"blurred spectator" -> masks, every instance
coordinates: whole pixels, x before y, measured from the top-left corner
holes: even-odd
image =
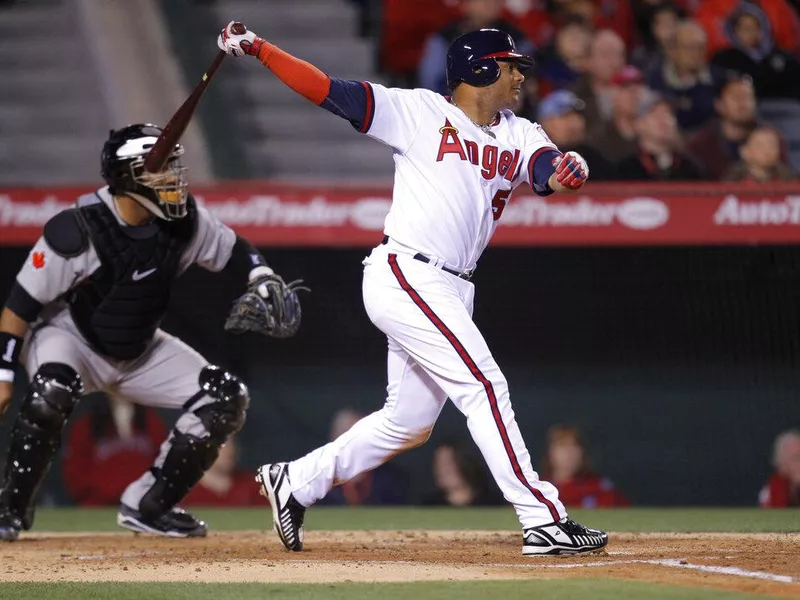
[[[603,124],[602,128],[597,128],[592,136],[587,139],[587,143],[601,152],[604,157],[612,163],[616,163],[637,150],[636,132],[634,126],[638,105],[646,89],[643,84],[643,76],[640,70],[633,66],[625,66],[612,79],[612,111],[611,118]],[[593,169],[590,175],[594,176]]]
[[[548,0],[546,4],[554,25],[558,30],[565,23],[576,19],[580,20],[595,30],[609,29],[616,33],[627,47],[631,47],[635,36],[633,16],[629,0]]]
[[[680,128],[686,130],[695,130],[706,124],[714,116],[714,73],[707,64],[706,55],[707,36],[704,30],[695,21],[685,20],[678,24],[673,42],[667,53],[667,60],[647,74],[646,78],[649,87],[669,99],[674,107]]]
[[[730,75],[717,86],[714,104],[717,117],[690,138],[686,148],[711,179],[720,180],[725,173],[739,158],[739,148],[757,124],[756,100],[751,77],[734,73]]]
[[[196,485],[189,491],[182,504],[188,506],[244,506],[263,505],[266,499],[260,495],[259,485],[255,483],[253,475],[249,470],[243,471],[236,468],[238,457],[237,445],[234,438],[230,438],[220,449],[218,457]]]
[[[670,1],[648,0],[640,0],[633,3],[633,9],[637,20],[641,44],[632,53],[631,62],[646,72],[656,68],[666,60],[667,50],[673,42],[681,14],[674,4]]]
[[[585,158],[590,170],[590,179],[595,180],[608,180],[613,178],[614,172],[611,164],[605,159],[601,153],[586,144],[586,121],[584,115],[585,104],[573,93],[566,90],[552,92],[539,103],[537,120],[547,134],[562,152],[571,151],[576,151]]]
[[[514,111],[517,115],[533,121],[535,118],[539,103],[541,99],[539,95],[540,86],[538,77],[536,75],[536,65],[535,65],[524,74],[526,78],[521,87],[521,93],[519,97],[517,106]]]
[[[590,136],[594,135],[610,117],[612,112],[611,89],[611,78],[626,64],[624,43],[620,36],[610,30],[601,30],[595,34],[591,44],[586,73],[582,76],[573,89],[577,97],[585,103],[585,116]]]
[[[335,487],[321,500],[319,504],[336,505],[399,505],[408,503],[408,485],[407,478],[400,468],[391,463],[385,463],[371,471],[365,472],[346,482]],[[331,424],[330,440],[334,440],[345,434],[362,419],[367,415],[347,407],[336,412]]]
[[[66,488],[73,501],[80,506],[118,505],[122,494],[129,484],[148,470],[158,454],[160,445],[166,437],[165,424],[153,409],[142,407],[121,399],[110,397],[93,404],[92,409],[75,419],[68,430],[64,450],[62,473]]]
[[[469,506],[491,505],[499,502],[499,498],[494,498],[488,489],[482,459],[462,444],[450,442],[446,442],[438,445],[434,451],[433,462],[433,471],[435,490],[424,497],[422,503],[426,505]]]
[[[465,33],[478,29],[489,28],[498,29],[511,35],[517,46],[518,52],[532,56],[535,50],[534,46],[519,29],[503,18],[504,0],[461,0],[462,18],[458,19],[428,38],[420,63],[418,75],[420,86],[443,94],[447,94],[446,76],[447,52],[450,45],[454,40]]]
[[[526,36],[540,49],[553,43],[557,28],[551,17],[551,13],[547,9],[545,0],[506,0],[506,8],[514,15],[514,20]]]
[[[797,178],[791,168],[781,161],[781,138],[779,132],[771,126],[760,126],[751,132],[740,148],[740,154],[741,160],[732,166],[723,176],[723,180],[745,182],[756,184],[779,181],[793,181]]]
[[[638,140],[637,152],[618,163],[617,178],[621,180],[681,181],[702,179],[702,172],[688,157],[680,152],[681,140],[675,116],[669,103],[662,97],[655,93],[647,91],[638,105],[634,126]]]
[[[569,508],[603,508],[629,506],[629,500],[617,490],[609,479],[600,476],[592,471],[584,442],[577,428],[557,424],[548,430],[546,451],[542,466],[543,478],[553,483],[558,488],[560,500]]]
[[[587,66],[592,38],[592,32],[585,24],[579,21],[573,21],[566,24],[558,31],[552,44],[542,49],[536,53],[536,61],[537,77],[539,84],[539,96],[544,97],[552,91],[573,86],[585,71]]]
[[[400,85],[404,87],[412,87],[416,85],[417,73],[423,50],[429,35],[459,16],[456,0],[383,0],[381,8],[381,27],[379,56],[381,71],[388,76],[393,85]]]
[[[749,74],[753,78],[757,98],[791,98],[800,100],[800,63],[797,58],[775,46],[770,23],[762,9],[755,5],[744,4],[725,22],[725,32],[732,46],[721,50],[714,55],[711,63],[719,67]]]
[[[759,2],[746,2],[742,0],[706,0],[700,3],[693,16],[703,27],[709,35],[708,51],[710,56],[720,50],[729,46],[730,42],[725,30],[725,25],[731,15],[745,5],[758,4],[767,16],[776,43],[780,48],[792,52],[796,51],[800,42],[800,19],[797,14],[785,0],[763,0]]]
[[[775,439],[773,454],[773,465],[775,470],[759,494],[759,504],[765,508],[775,508],[800,507],[800,430],[794,429],[782,433]]]

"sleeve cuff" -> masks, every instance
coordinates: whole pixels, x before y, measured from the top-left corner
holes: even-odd
[[[25,321],[31,323],[37,319],[43,307],[41,303],[31,296],[19,282],[15,281],[5,306]]]
[[[360,128],[359,131],[364,134],[368,133],[374,120],[375,108],[375,102],[374,91],[371,85],[367,82],[362,82],[366,92],[366,106],[365,115]]]

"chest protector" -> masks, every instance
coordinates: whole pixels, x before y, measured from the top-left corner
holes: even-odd
[[[171,221],[156,219],[149,226],[152,230],[148,236],[137,235],[147,230],[127,228],[120,225],[109,207],[103,201],[78,208],[82,223],[100,260],[102,266],[72,292],[69,303],[72,318],[83,336],[99,353],[118,360],[131,360],[139,357],[147,348],[166,313],[174,281],[180,273],[180,259],[191,240],[195,229],[196,207],[193,198],[189,197],[187,216],[179,220]]]

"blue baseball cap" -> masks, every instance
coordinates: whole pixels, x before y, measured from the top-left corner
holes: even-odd
[[[563,116],[571,112],[582,112],[585,108],[585,102],[578,98],[573,92],[565,90],[558,90],[547,95],[539,104],[537,111],[537,120],[540,121],[553,117]]]

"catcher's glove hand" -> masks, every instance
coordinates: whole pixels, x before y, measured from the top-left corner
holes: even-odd
[[[248,286],[248,291],[236,300],[224,326],[226,331],[234,333],[255,332],[277,338],[287,338],[293,336],[299,328],[302,314],[299,300],[296,291],[311,291],[302,284],[302,280],[296,280],[286,284],[281,277],[273,273],[261,275],[253,279]]]

